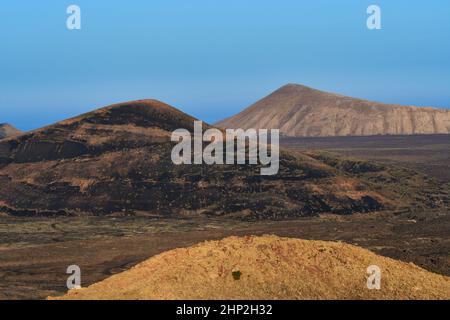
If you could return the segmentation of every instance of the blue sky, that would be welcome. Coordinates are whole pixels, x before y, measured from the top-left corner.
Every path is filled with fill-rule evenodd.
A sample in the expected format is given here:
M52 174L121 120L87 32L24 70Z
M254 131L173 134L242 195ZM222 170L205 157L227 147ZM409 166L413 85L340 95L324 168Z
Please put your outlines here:
M112 103L141 98L158 98L210 123L236 113L286 83L299 83L325 90L383 102L450 107L450 2L446 0L413 1L399 0L316 0L312 1L290 0L222 0L101 1L83 0L48 0L30 1L16 0L1 3L0 11L0 122L8 122L24 130L32 129ZM66 28L66 8L71 4L80 5L82 13L82 30L72 32ZM382 8L382 30L369 31L366 26L366 9L372 3Z

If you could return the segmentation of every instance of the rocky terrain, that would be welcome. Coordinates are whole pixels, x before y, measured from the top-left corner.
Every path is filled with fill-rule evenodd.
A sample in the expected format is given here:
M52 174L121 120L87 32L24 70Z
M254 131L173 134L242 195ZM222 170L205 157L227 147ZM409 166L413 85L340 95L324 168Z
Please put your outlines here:
M3 123L4 124L0 124L0 139L13 136L16 136L22 133L21 131L15 128L9 124Z
M110 300L143 299L201 299L235 300L244 299L402 299L450 299L450 278L426 271L414 265L379 256L365 249L342 243L281 238L273 236L261 237L231 237L219 241L205 242L191 247L165 252L137 265L129 270L115 275L99 283L94 284L84 289L72 290L61 299L106 299ZM377 265L381 272L380 290L368 290L367 285L367 267Z
M388 135L435 134L450 134L450 110L386 104L368 101L320 91L300 85L290 84L279 89L236 115L217 123L217 126L224 128L241 128L245 129L252 128L280 129L280 132L287 136L306 137L331 136L355 136Z
M434 188L437 184L411 172L396 172L369 162L337 159L314 153L281 151L280 170L276 176L261 176L257 165L173 165L170 156L173 144L170 140L171 131L180 128L192 129L194 119L174 108L156 100L141 100L109 106L17 137L3 139L0 143L0 213L18 216L134 215L163 216L223 216L253 219L268 218L272 219L308 216L326 212L341 214L376 211L408 205L409 199L417 198L416 190L407 187L409 179L421 183L421 192L427 186ZM401 183L408 192L407 198L400 194L396 186ZM426 194L425 199L434 195Z
M311 156L326 155L329 159L323 159L334 166L338 176L349 176L360 181L388 197L397 199L398 207L390 211L345 215L334 215L322 214L318 216L277 221L270 219L249 220L225 218L221 216L202 215L198 217L181 217L174 215L150 218L141 212L118 217L109 215L68 217L64 215L15 217L10 214L0 215L0 299L43 299L49 296L59 296L66 293L66 267L74 263L82 267L82 286L86 287L128 269L154 255L177 248L187 247L206 240L218 240L232 235L239 236L273 234L284 237L314 240L340 241L362 247L380 255L413 264L432 272L450 276L450 194L448 170L448 160L450 153L450 140L444 135L425 135L421 136L391 136L316 138L288 138L281 144L304 155L308 152ZM372 170L364 169L370 163ZM353 157L367 159L362 161Z

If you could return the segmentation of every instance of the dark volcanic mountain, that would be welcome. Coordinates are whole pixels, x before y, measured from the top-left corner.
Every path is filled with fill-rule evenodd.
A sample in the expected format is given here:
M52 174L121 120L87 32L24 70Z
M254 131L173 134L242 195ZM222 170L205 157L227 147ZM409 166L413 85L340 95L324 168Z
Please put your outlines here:
M279 129L282 134L289 136L305 137L320 136L355 136L388 135L433 134L450 134L450 110L384 104L320 91L300 85L290 84L279 89L238 114L222 121L216 125L222 128L240 128L244 129L253 128Z
M4 124L0 124L0 139L7 137L14 136L16 136L22 133L21 131L15 128L9 124L3 123Z
M172 215L218 215L254 218L279 218L312 215L323 212L332 212L342 214L373 211L397 205L398 193L396 179L389 170L373 164L359 161L341 160L320 154L289 153L282 151L279 172L276 176L260 176L259 166L217 165L174 165L170 157L173 144L170 140L171 132L179 127L193 131L193 118L166 104L153 100L143 100L113 105L16 137L0 140L0 212L15 215L69 215L142 214L163 216ZM414 179L414 175L408 172L403 174L406 179ZM403 205L407 205L407 198L402 198ZM417 196L411 192L407 194Z

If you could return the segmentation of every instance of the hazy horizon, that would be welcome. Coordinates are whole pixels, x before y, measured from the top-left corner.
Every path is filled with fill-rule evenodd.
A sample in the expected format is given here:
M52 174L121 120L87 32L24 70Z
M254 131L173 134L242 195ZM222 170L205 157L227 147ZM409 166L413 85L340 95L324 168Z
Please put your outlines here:
M33 119L37 121L42 121L49 120L50 122L40 125L36 127L28 128L22 128L17 126L13 123L5 121L6 122L0 122L0 124L7 124L11 125L16 128L24 131L28 131L40 128L49 125L53 124L66 119L80 115L82 113L92 111L112 104L129 101L147 99L156 99L173 106L188 114L183 108L183 106L175 105L163 100L153 97L142 97L144 98L139 98L121 101L117 101L108 103L101 105L97 105L86 108L82 108L85 110L78 113L70 114L67 117L57 118L58 114L53 117L48 116L42 119ZM263 96L258 98L239 109L235 113L219 118L203 118L194 114L190 114L203 121L208 123L213 124L222 120L243 110L259 100L272 93L281 87L288 84L295 84L293 83L287 83L272 90ZM447 107L442 107L431 105L412 105L418 107L433 107L439 109L450 109L450 105ZM396 104L388 101L383 101L371 99L367 99L373 102L377 102L389 104ZM339 92L333 92L327 91L321 88L312 88L322 91L338 94L343 94ZM366 99L366 98L353 96L348 95L349 97L354 98ZM304 85L302 84L294 83L298 85Z
M297 83L321 90L384 103L450 108L450 18L450 3L434 0L423 3L405 1L339 1L321 0L309 2L291 0L248 2L233 0L221 3L212 3L202 0L149 3L133 0L121 5L120 0L101 3L84 0L54 2L47 0L31 3L20 0L2 4L0 27L2 58L0 62L0 123L9 123L22 130L35 129L109 104L131 100L153 98L170 104L200 119L212 123L235 114L285 84ZM366 7L375 3L382 8L382 30L368 30L366 26ZM65 25L67 17L66 9L71 3L81 7L82 30L68 30Z

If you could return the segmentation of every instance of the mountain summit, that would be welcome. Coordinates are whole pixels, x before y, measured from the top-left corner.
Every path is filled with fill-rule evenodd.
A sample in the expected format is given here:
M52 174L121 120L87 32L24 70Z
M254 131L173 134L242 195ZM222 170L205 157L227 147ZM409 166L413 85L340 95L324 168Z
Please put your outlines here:
M1 123L0 126L0 139L7 137L14 136L21 134L22 132L9 124L5 123Z
M450 110L379 103L321 91L297 84L287 84L266 97L252 105L240 113L227 119L221 121L215 125L224 128L230 128L279 129L282 134L290 136L312 137L317 136L354 136L387 135L436 134L450 134Z

